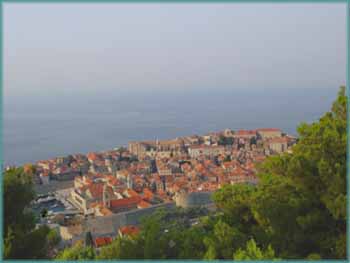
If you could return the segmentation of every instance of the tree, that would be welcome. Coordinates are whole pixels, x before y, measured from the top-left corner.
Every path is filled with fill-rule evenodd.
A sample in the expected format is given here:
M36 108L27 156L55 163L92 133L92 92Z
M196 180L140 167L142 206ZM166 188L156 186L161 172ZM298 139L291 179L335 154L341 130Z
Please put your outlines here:
M317 255L323 259L342 258L346 257L346 102L345 91L342 87L332 107L332 110L321 117L319 121L311 124L301 124L298 129L299 135L299 140L292 150L292 154L285 154L268 158L258 169L259 182L258 186L241 185L225 186L213 195L218 208L223 212L223 220L231 227L238 230L246 236L252 238L262 246L266 248L270 244L274 247L276 254L280 257L288 259L295 258L308 258ZM212 257L218 256L216 247L221 244L217 239L206 253Z
M346 126L346 104L345 87L342 87L339 92L337 100L333 103L332 110L324 115L319 121L309 125L305 123L299 126L298 131L300 135L299 142L293 149L293 156L288 165L288 176L295 178L296 183L308 191L312 191L314 195L330 212L336 220L343 220L345 225L346 217L346 143L347 137Z
M213 199L218 208L223 212L224 216L224 221L228 223L229 225L233 225L243 232L247 233L247 229L252 227L256 222L253 215L250 207L253 200L253 194L256 190L255 186L247 184L238 184L234 185L224 185L221 189L214 193Z
M101 248L101 250L98 256L97 255L97 259L101 260L112 259L142 259L143 257L143 252L141 248L143 246L139 243L139 239L137 237L134 239L130 239L126 237L119 237L119 236L109 245Z
M30 175L24 173L23 168L14 168L4 172L4 254L4 258L9 259L36 259L47 258L48 248L46 239L49 232L49 228L45 226L40 227L35 229L35 218L33 213L28 209L30 202L34 199L35 195L33 188L32 179Z
M83 246L83 242L81 241L79 242L78 242L73 246L62 251L56 258L58 260L90 260L95 259L95 254L94 250L91 246L85 247Z
M59 234L56 230L52 229L51 229L47 235L47 242L50 249L51 247L51 249L58 245L61 240L61 238Z
M32 182L30 176L24 173L22 168L16 168L5 171L4 178L4 233L6 237L7 232L10 227L21 231L26 232L34 228L34 215L29 211L24 209L30 204L30 202L34 199L35 195Z
M345 258L346 254L346 152L346 103L345 88L341 87L337 99L333 104L331 111L324 114L319 121L311 124L301 124L298 129L299 135L298 143L293 148L293 153L269 158L259 169L260 174L269 174L273 177L283 177L290 181L289 185L297 190L304 201L293 201L295 209L294 217L298 231L293 231L295 239L291 243L295 244L294 253L298 251L298 255L293 256L305 257L309 254L317 254L324 258ZM269 192L271 187L267 187L265 193ZM291 246L287 250L291 253Z
M207 251L204 256L204 259L231 259L233 254L234 250L238 248L241 243L245 240L245 238L240 231L230 226L226 223L220 220L219 220L214 227L214 230L212 234L204 238L204 243L207 248Z
M23 237L19 243L19 250L18 248L16 257L19 258L26 259L30 258L39 259L43 259L48 258L49 246L48 240L47 238L50 231L49 227L45 225L43 225L27 234L23 235Z
M91 232L87 232L85 236L85 246L93 246L93 238Z
M245 249L238 249L234 254L233 259L236 260L273 260L271 259L277 260L275 257L275 253L270 244L266 250L261 250L256 244L253 238L247 242L246 247Z
M202 259L204 255L205 249L206 249L203 240L208 233L205 231L203 227L196 227L194 226L183 231L182 236L181 243L180 241L181 248L178 257L180 259Z
M162 243L161 237L163 233L161 232L164 231L161 227L160 220L160 215L158 218L156 216L152 217L151 217L144 221L144 223L143 227L141 231L141 235L143 236L144 242L144 259L159 259L164 258L164 254L163 252L165 244Z

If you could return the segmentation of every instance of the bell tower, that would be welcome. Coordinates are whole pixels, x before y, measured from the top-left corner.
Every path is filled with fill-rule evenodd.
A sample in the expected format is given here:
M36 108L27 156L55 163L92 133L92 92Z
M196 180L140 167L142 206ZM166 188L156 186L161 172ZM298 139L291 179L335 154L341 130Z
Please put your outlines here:
M103 205L108 208L110 206L110 202L109 195L107 190L107 186L106 183L103 187Z

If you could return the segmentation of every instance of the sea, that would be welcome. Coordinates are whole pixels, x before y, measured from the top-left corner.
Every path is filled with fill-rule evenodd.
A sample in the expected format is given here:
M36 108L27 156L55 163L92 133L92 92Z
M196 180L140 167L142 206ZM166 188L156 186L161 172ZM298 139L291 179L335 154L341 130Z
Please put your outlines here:
M318 120L325 112L331 109L332 102L336 99L338 87L326 88L310 87L306 88L232 88L182 89L147 89L133 90L99 89L87 92L81 91L48 92L20 94L7 96L5 91L3 98L3 165L21 165L25 163L78 153L87 153L91 151L101 151L127 145L128 141L139 140L167 139L222 130L227 128L232 129L279 128L289 134L297 136L297 127L302 122L311 123Z

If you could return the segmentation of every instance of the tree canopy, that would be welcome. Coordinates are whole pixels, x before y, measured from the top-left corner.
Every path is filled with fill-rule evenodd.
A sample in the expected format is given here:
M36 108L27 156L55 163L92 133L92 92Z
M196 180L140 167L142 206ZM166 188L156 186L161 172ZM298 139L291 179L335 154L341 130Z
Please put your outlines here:
M4 173L3 181L4 185L4 259L40 259L47 258L48 248L50 243L48 237L50 230L47 226L34 227L36 222L34 214L28 209L29 203L35 198L35 193L33 187L31 175L24 172L23 168L15 168L9 170Z

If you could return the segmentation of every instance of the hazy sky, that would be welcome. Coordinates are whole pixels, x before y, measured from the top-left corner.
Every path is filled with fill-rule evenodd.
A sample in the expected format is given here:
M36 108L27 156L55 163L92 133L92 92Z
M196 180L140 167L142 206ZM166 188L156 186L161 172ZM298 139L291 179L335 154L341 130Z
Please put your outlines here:
M75 92L107 92L111 89L132 91L162 89L215 88L286 88L303 87L307 88L328 87L336 87L346 83L346 4L167 4L5 4L4 6L4 86L5 96L36 94L49 94Z

